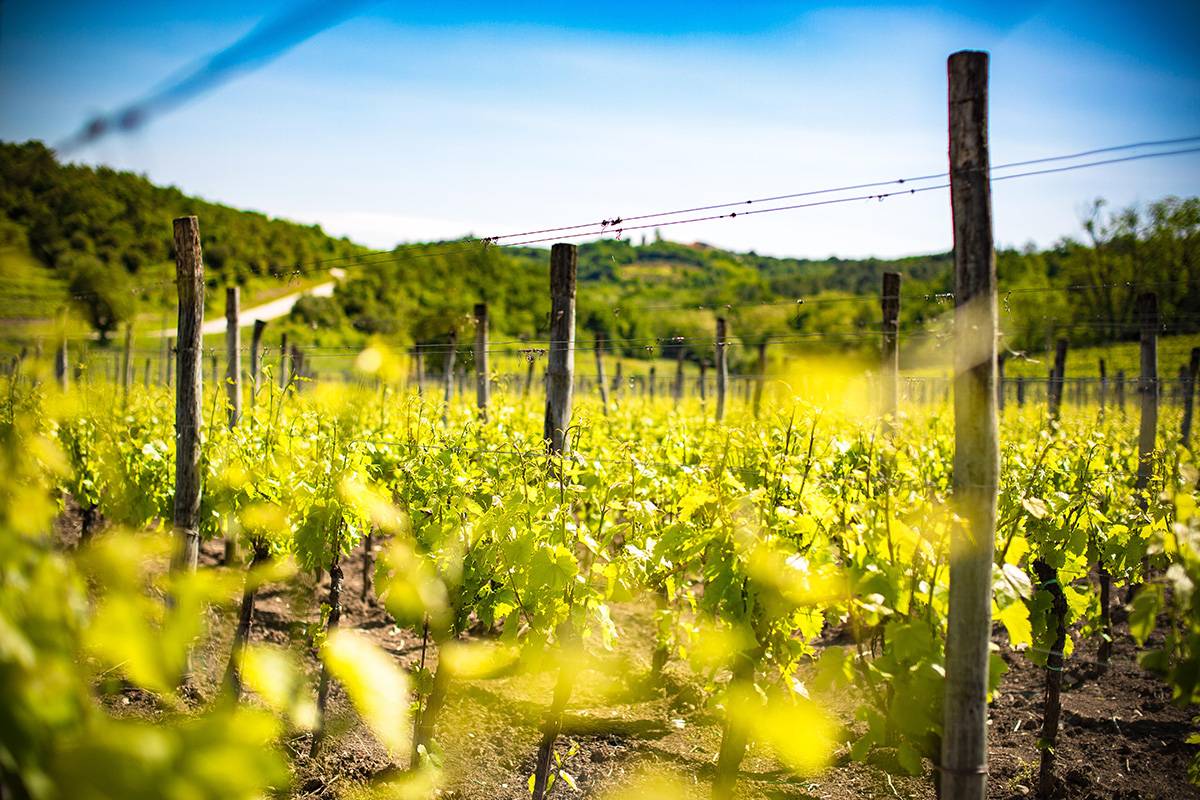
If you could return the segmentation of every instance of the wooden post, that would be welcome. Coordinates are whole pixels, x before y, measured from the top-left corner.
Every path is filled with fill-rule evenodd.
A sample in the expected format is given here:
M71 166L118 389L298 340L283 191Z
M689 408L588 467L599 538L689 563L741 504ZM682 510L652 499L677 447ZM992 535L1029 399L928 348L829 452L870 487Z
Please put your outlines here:
M1137 297L1135 313L1140 325L1140 378L1138 385L1141 408L1139 438L1139 457L1135 489L1139 497L1139 503L1143 509L1149 505L1146 493L1153 471L1153 463L1158 417L1158 396L1157 330L1159 321L1157 295L1153 293L1143 293Z
M252 398L257 396L260 388L261 378L261 341L267 323L263 320L255 320L252 333L251 352L251 378Z
M594 348L597 376L597 384L600 396L602 411L606 417L608 413L608 386L605 375L603 356L604 340L604 334L597 331L595 335Z
M1098 363L1099 376L1098 393L1099 413L1102 420L1106 412L1108 382L1105 359L1101 358Z
M997 359L997 412L1002 418L1005 405L1005 369L1007 357L1005 353L1000 353Z
M200 461L200 438L202 387L201 331L204 314L204 277L198 221L195 215L174 219L174 243L177 271L178 317L177 329L176 458L173 522L179 545L175 566L177 570L195 571L198 561L201 488Z
M486 422L488 418L488 408L490 392L490 379L488 367L488 312L486 303L479 303L475 305L474 312L476 326L474 346L475 350L474 354L477 385L477 405L481 419Z
M144 377L143 382L144 388L149 389L152 364L151 358L147 357L144 362Z
M987 763L987 693L991 623L992 579L999 459L995 382L997 325L996 274L991 213L988 142L988 55L981 52L961 51L948 59L950 180L954 236L955 284L955 368L954 391L955 449L953 472L953 493L956 509L966 526L951 533L949 567L949 614L945 667L944 727L940 769L940 796L957 800L985 800Z
M1023 407L1025 403L1025 384L1023 376L1018 376L1016 379L1016 396L1018 407Z
M289 357L290 353L287 332L281 334L280 347L279 384L281 389L286 387L290 379L289 372Z
M1181 443L1186 448L1190 448L1190 437L1192 428L1194 405L1196 390L1197 376L1200 371L1200 347L1196 347L1191 350L1186 377L1183 383L1183 415L1181 429Z
M623 369L623 362L617 358L615 372L611 387L614 398L620 398L624 384Z
M706 404L707 384L707 374L708 363L705 359L701 359L699 363L699 377L697 381L699 396L702 406Z
M724 415L728 375L728 371L726 355L727 325L725 317L718 317L716 321L716 348L717 392L715 418L716 422L722 422Z
M523 390L523 396L528 397L531 393L535 370L535 364L536 360L533 352L530 352L526 355L527 363L526 375Z
M232 430L241 418L241 352L239 316L240 289L236 286L226 287L225 304L226 330L226 386L228 425Z
M414 355L417 389L418 396L423 396L425 377L424 373L423 354L423 349L419 343L414 345L413 351Z
M167 379L166 384L168 388L172 387L174 380L176 368L176 363L177 349L174 337L168 339L167 354L167 372L166 370Z
M296 383L296 391L300 391L302 387L300 381L307 376L305 363L304 354L299 345L294 343L290 345L288 356L291 374L288 378Z
M127 407L130 387L132 380L132 373L133 369L132 360L132 323L127 323L125 327L125 333L122 352L121 369L122 408Z
M1065 366L1068 347L1068 341L1064 338L1059 338L1056 343L1054 366L1049 389L1049 417L1053 420L1059 419L1061 411L1065 377Z
M759 419L766 378L768 340L764 337L757 345L757 356L756 373L753 380L752 393L752 412L755 419ZM752 388L747 384L747 390Z
M684 361L684 346L680 344L676 356L676 370L673 388L673 399L676 406L682 401L685 380Z
M63 393L68 392L70 380L67 335L67 313L65 309L59 313L58 330L58 341L55 352L55 375L59 389Z
M881 372L882 386L881 413L885 418L894 420L897 416L899 368L898 327L900 304L901 275L896 272L885 272L882 277L881 303L882 317L882 357Z
M551 252L550 278L551 307L546 402L543 435L550 453L562 453L568 448L567 432L570 424L573 387L575 336L575 312L577 257L576 245L558 243L553 245Z
M457 352L457 329L449 331L449 337L444 361L443 384L443 408L442 423L446 424L454 390L454 370Z
M653 364L649 366L648 375L648 396L651 401L655 400L656 388L656 368Z

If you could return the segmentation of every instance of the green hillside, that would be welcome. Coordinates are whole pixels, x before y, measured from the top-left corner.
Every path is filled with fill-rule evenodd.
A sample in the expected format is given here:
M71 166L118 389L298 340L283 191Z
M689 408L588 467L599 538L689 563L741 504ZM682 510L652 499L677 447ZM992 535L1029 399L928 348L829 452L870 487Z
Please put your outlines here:
M211 318L219 313L219 290L230 283L242 285L246 305L327 279L330 264L347 271L332 298L304 297L273 332L288 331L309 345L354 345L376 335L402 347L423 344L433 353L456 332L461 342L471 335L470 312L476 301L488 300L494 341L543 340L547 319L546 249L486 247L476 242L429 242L378 253L307 226L203 201L134 174L58 163L51 151L38 143L0 145L0 316L12 322L50 318L69 298L74 315L105 336L129 319L144 327L170 317L174 301L171 219L186 213L200 215ZM629 358L674 357L681 346L692 360L709 358L716 315L730 319L734 366L753 357L753 347L765 338L788 341L793 349L873 349L877 344L880 275L895 270L904 276L901 324L903 331L937 331L951 310L952 258L946 253L900 259L776 258L663 240L656 235L638 241L606 240L579 245L579 319L582 341L602 332L615 352ZM1164 335L1200 331L1200 199L1167 198L1143 208L1108 211L1099 200L1084 227L1087 243L1067 238L1049 250L1002 250L997 256L1005 346L1035 354L1063 335L1077 347L1134 339L1133 298L1148 285L1158 291Z

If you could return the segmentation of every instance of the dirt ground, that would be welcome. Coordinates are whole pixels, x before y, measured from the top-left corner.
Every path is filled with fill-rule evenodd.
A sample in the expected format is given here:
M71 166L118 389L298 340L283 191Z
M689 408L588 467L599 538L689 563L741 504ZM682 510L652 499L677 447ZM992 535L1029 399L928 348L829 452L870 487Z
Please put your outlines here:
M649 604L627 603L612 609L621 637L606 672L626 676L625 689L614 692L609 682L581 679L565 720L558 750L579 791L560 781L551 789L551 797L603 797L650 770L671 775L695 797L706 797L721 733L719 719L702 705L700 688L685 664L668 663L662 687L644 689L653 639ZM1129 636L1118 635L1110 668L1103 672L1093 663L1095 643L1080 641L1064 675L1058 752L1059 797L1069 800L1200 798L1200 791L1186 781L1186 766L1198 748L1185 743L1195 710L1173 707L1166 687L1134 663L1135 649ZM455 683L440 718L437 738L444 751L442 797L454 800L525 799L542 717L552 691L552 674L523 675ZM989 712L989 799L1033 797L1036 778L1044 671L1007 649L1002 630L995 635L1010 669ZM338 798L398 768L356 717L343 691L333 688L326 743L318 757L309 759L307 733L287 741L294 775L289 798ZM781 766L766 749L752 745L742 766L737 795L746 798L934 798L932 766L919 778L888 776L882 769L849 761L844 743L829 770L816 777L798 777ZM290 644L307 653L307 668L315 679L319 665L305 642L305 626L318 619L319 599L327 594L327 577L317 587L310 581L260 591L251 640ZM406 668L415 668L423 655L420 635L397 627L380 605L362 600L361 556L357 553L346 561L342 625L361 629ZM211 635L193 656L196 669L193 702L200 704L215 694L228 657L235 611L211 612ZM133 689L105 699L118 713L159 714L154 698ZM65 546L78 535L77 513L60 518L58 532ZM845 708L833 709L848 726L847 738L854 736L853 698L845 698ZM220 561L221 543L206 542L201 561L211 567ZM436 664L435 648L428 648L426 666Z

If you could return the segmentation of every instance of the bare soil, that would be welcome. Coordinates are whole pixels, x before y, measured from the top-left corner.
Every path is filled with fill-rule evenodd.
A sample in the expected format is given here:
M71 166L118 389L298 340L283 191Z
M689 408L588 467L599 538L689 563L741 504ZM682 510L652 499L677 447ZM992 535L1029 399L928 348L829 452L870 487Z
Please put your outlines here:
M602 680L585 672L570 705L558 746L563 768L575 778L578 793L559 780L550 792L551 797L601 797L650 771L675 777L695 797L706 797L721 734L719 718L703 704L701 687L686 665L669 662L657 687L645 684L652 646L651 603L630 602L612 609L621 636L616 651L607 661L605 674L626 680ZM1120 624L1111 663L1106 670L1095 664L1095 642L1079 641L1064 675L1063 712L1057 748L1059 787L1055 797L1067 800L1200 798L1200 791L1186 781L1186 767L1198 748L1186 743L1196 710L1173 707L1165 685L1135 664L1135 646ZM436 730L445 770L440 796L457 800L526 799L540 725L552 692L553 674L524 674L454 684ZM1010 668L990 709L989 799L1034 797L1045 671L1008 648L1002 629L994 636ZM345 694L336 685L331 693L327 739L318 757L308 758L308 734L298 734L287 741L293 773L291 798L340 798L407 765L394 763L356 716ZM744 798L913 798L935 798L932 764L920 778L891 776L878 767L851 762L843 743L830 770L816 777L799 777L781 766L766 749L752 744L743 763L737 794ZM307 639L329 587L325 575L318 584L311 579L261 590L251 640L291 645L305 654L306 667L314 681L320 667ZM372 597L363 602L360 553L346 559L342 625L362 630L407 669L436 665L435 647L423 648L419 632L398 628ZM216 695L227 661L237 612L236 608L210 612L210 635L195 653L190 702L198 707ZM104 701L114 712L153 716L164 713L152 695L133 688L110 687ZM64 546L73 546L78 532L78 509L70 504L55 528ZM853 697L834 700L849 741L854 736ZM207 568L220 564L222 543L205 542L200 559Z

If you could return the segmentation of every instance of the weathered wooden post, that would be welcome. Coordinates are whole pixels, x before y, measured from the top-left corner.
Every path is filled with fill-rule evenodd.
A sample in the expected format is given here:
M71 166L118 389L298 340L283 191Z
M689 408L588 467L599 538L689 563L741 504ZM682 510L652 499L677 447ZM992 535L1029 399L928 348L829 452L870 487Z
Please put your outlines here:
M132 361L132 323L126 323L122 354L121 369L122 408L126 408L128 404L128 398L132 377L133 366Z
M999 353L997 360L997 411L1002 419L1005 406L1005 385L1006 387L1005 371L1007 356L1005 353Z
M176 570L195 571L198 561L201 488L200 461L200 440L202 385L202 325L204 314L204 277L198 221L195 215L174 219L174 242L177 272L178 318L177 329L176 434L176 459L173 522L179 546L175 562Z
M1159 391L1157 351L1157 330L1159 322L1157 295L1153 293L1144 293L1138 296L1136 303L1136 316L1140 324L1140 378L1138 385L1140 400L1139 458L1135 489L1138 493L1140 505L1145 508L1149 505L1146 493L1153 471L1153 458L1156 440Z
M706 405L707 393L707 375L708 361L702 358L699 363L699 376L697 381L699 396L702 406Z
M981 52L961 51L948 59L949 93L949 155L955 267L955 375L954 388L955 450L953 470L954 503L966 526L951 534L949 566L949 605L940 796L957 800L985 800L987 763L987 694L991 624L992 577L999 457L996 405L996 276L991 213L988 141L988 55Z
M167 355L167 379L166 384L168 388L172 387L176 370L177 350L175 338L168 338Z
M602 411L606 417L608 413L608 385L606 380L603 357L604 341L604 334L598 331L595 333L594 348L597 376L597 386L599 391Z
M58 327L58 340L55 351L54 366L56 380L60 391L66 393L69 389L70 378L67 335L67 312L64 308L59 314Z
M144 388L149 389L150 384L152 364L152 360L150 357L146 357L144 361L144 371L143 384Z
M648 370L648 396L651 401L655 400L656 390L656 367L652 363Z
M1016 396L1018 407L1023 407L1025 403L1025 382L1023 376L1018 376L1016 379Z
M443 406L442 423L446 424L454 390L454 373L457 351L457 329L452 329L449 334L443 367Z
M550 276L551 305L547 391L543 434L550 456L560 455L567 450L573 389L577 252L575 244L555 243L551 251ZM561 730L563 715L573 687L575 671L568 663L560 666L551 705L542 728L542 736L535 760L534 779L531 794L533 800L543 800L548 788L555 741ZM575 636L567 622L560 630L560 642Z
M570 423L573 388L575 337L575 313L577 254L576 245L557 243L551 249L550 276L551 310L549 333L546 403L544 421L544 437L550 454L564 453L568 444L567 434Z
M1048 392L1049 416L1051 420L1058 420L1061 413L1061 405L1063 397L1065 374L1065 366L1068 348L1068 341L1064 338L1059 338L1056 343L1054 366L1051 376Z
M685 351L683 345L680 344L676 354L676 369L673 388L672 392L674 404L678 406L683 397L685 377L684 364L684 357Z
M262 368L261 363L261 343L267 322L259 319L254 322L251 345L251 381L252 397L256 397L260 389Z
M898 406L899 357L898 338L898 326L900 307L900 297L901 277L898 272L885 272L882 277L881 301L882 321L882 351L881 380L882 384L881 413L886 419L896 420Z
M728 375L728 370L726 354L727 332L727 323L725 317L718 317L716 321L716 367L717 373L716 380L717 384L716 388L717 392L715 418L716 422L722 422L724 415Z
M612 382L612 393L614 398L618 398L621 396L624 384L623 367L623 361L617 358L615 372Z
M477 405L481 420L486 422L488 418L488 408L490 393L490 378L488 366L488 311L486 303L477 303L474 308L474 314L476 326L474 345L474 354L477 388Z
M1101 358L1098 363L1099 378L1098 389L1098 398L1100 419L1104 418L1106 411L1108 383L1105 359Z
M241 415L241 350L239 318L240 289L236 286L226 287L225 300L226 334L226 386L228 426L232 429L237 425Z
M1194 407L1194 400L1196 392L1197 375L1200 371L1200 347L1194 347L1191 351L1186 377L1183 386L1183 415L1181 429L1181 443L1186 448L1190 448L1190 437L1192 428Z

